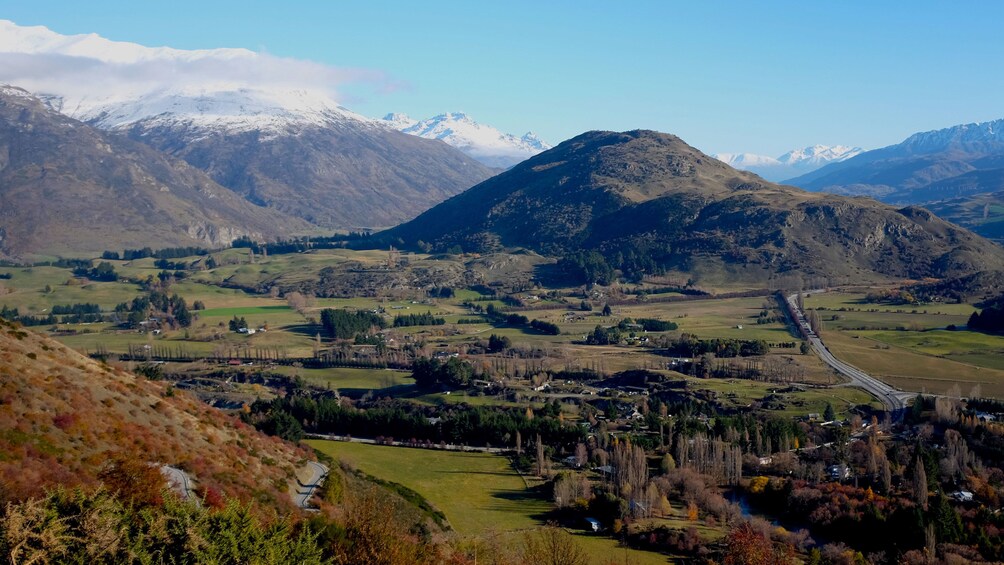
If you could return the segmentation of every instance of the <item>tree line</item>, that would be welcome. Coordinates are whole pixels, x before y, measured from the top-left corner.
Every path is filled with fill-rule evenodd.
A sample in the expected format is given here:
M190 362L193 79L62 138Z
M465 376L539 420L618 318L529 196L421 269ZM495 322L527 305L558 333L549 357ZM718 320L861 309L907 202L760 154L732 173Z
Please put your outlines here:
M324 309L321 313L321 324L327 337L337 339L353 339L358 334L370 332L373 328L384 329L387 325L385 319L380 315L362 311L351 312L343 309Z
M982 312L973 312L968 321L967 327L972 330L988 332L997 332L1004 331L1004 306L997 307L991 306L982 310Z
M526 409L493 406L423 407L406 401L386 400L353 406L345 405L338 397L323 395L309 396L298 394L268 401L258 399L242 418L259 429L292 440L305 433L333 434L373 438L377 437L471 445L485 445L516 448L519 439L540 436L545 443L556 446L573 446L584 439L585 433L580 427L564 423L557 414L545 409L535 413Z
M396 315L393 320L393 327L422 326L436 326L445 324L445 319L441 317L437 317L431 314L431 312L427 312L422 314L412 314Z

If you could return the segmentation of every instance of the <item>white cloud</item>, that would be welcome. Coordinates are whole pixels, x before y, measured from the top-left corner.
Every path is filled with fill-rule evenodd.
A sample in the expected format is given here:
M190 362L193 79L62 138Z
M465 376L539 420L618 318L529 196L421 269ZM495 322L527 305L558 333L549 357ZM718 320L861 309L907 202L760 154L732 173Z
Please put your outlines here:
M243 49L220 49L187 51L168 48L150 48L132 43L110 41L93 34L65 36L41 27L23 27L0 19L0 82L24 88L35 93L61 96L64 101L64 112L85 118L112 104L157 94L196 97L222 92L252 91L269 99L287 101L286 93L296 92L301 103L315 104L322 99L333 105L339 98L339 88L348 84L363 84L378 92L396 88L396 84L380 71L336 67L305 60L279 57Z

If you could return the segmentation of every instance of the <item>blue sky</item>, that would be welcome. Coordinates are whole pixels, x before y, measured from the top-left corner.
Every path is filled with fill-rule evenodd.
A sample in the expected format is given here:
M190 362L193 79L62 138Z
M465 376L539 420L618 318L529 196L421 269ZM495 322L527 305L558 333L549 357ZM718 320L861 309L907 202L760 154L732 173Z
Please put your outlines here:
M913 132L1004 117L1004 33L1004 2L888 2L541 1L327 1L243 2L175 0L171 2L61 1L4 2L0 16L22 25L43 25L63 34L94 33L116 40L181 48L241 47L338 66L377 70L386 78L342 86L342 103L361 114L378 117L393 110L424 118L445 111L466 111L476 119L517 135L531 129L553 144L590 129L653 129L673 133L706 152L752 152L776 156L792 148L816 143L857 145L870 148L896 143Z

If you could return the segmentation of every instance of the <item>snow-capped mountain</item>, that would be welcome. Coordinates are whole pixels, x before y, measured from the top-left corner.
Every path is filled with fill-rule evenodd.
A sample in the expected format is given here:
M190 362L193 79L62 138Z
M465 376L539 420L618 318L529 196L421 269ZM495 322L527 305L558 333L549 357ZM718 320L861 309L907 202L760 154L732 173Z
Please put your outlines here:
M737 169L746 170L753 172L768 180L776 182L811 172L830 163L843 161L861 153L862 149L858 147L850 147L841 145L827 146L818 144L790 151L776 158L748 153L733 154L727 153L720 153L713 155L718 159Z
M1004 142L1004 119L991 121L978 123L964 124L937 130L915 133L899 144L888 147L898 151L903 154L925 154L953 150L960 150L969 152L978 151L989 146L998 151Z
M441 114L425 120L416 120L404 114L394 113L386 115L382 120L386 125L408 134L430 139L438 139L462 151L473 158L493 168L507 168L552 147L530 131L521 137L502 132L491 126L476 122L463 112Z
M308 61L283 58L242 49L183 50L112 41L93 34L65 36L43 27L24 27L0 19L0 83L25 88L59 113L105 130L115 130L206 172L213 180L260 207L272 208L326 228L352 229L389 226L408 219L492 175L492 170L450 146L406 135L379 121L343 109L336 100L338 86L348 80L374 80L363 71L340 69Z
M728 153L716 153L714 157L737 169L747 170L752 167L770 167L777 166L781 164L778 159L766 156L750 153L740 153L736 154Z
M779 157L778 160L781 164L793 166L800 166L804 164L821 166L831 162L837 162L845 160L863 152L862 148L839 145L833 146L818 145L818 144L800 149L793 150Z
M1004 177L1004 119L992 121L958 125L937 130L915 133L900 143L862 153L850 159L828 165L817 170L790 180L792 184L810 190L872 196L892 204L922 204L1000 191Z

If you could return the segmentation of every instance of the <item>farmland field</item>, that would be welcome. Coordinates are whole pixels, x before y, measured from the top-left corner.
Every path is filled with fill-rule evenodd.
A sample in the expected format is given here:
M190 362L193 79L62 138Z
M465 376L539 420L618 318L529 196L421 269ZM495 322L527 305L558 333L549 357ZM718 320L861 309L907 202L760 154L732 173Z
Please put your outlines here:
M965 355L958 359L928 355L909 348L892 345L865 335L859 337L850 332L831 331L823 333L823 339L835 355L897 387L907 391L943 394L958 383L963 395L968 395L977 384L981 396L1004 397L1004 370L971 364L973 357Z
M513 533L543 525L542 517L553 505L527 489L522 478L513 470L507 459L497 455L426 450L318 440L307 440L308 444L318 450L378 478L399 483L417 492L445 514L452 527L462 536L469 537ZM581 534L576 536L595 563L623 562L626 557L629 563L644 565L668 562L666 557L653 553L621 548L612 539Z

